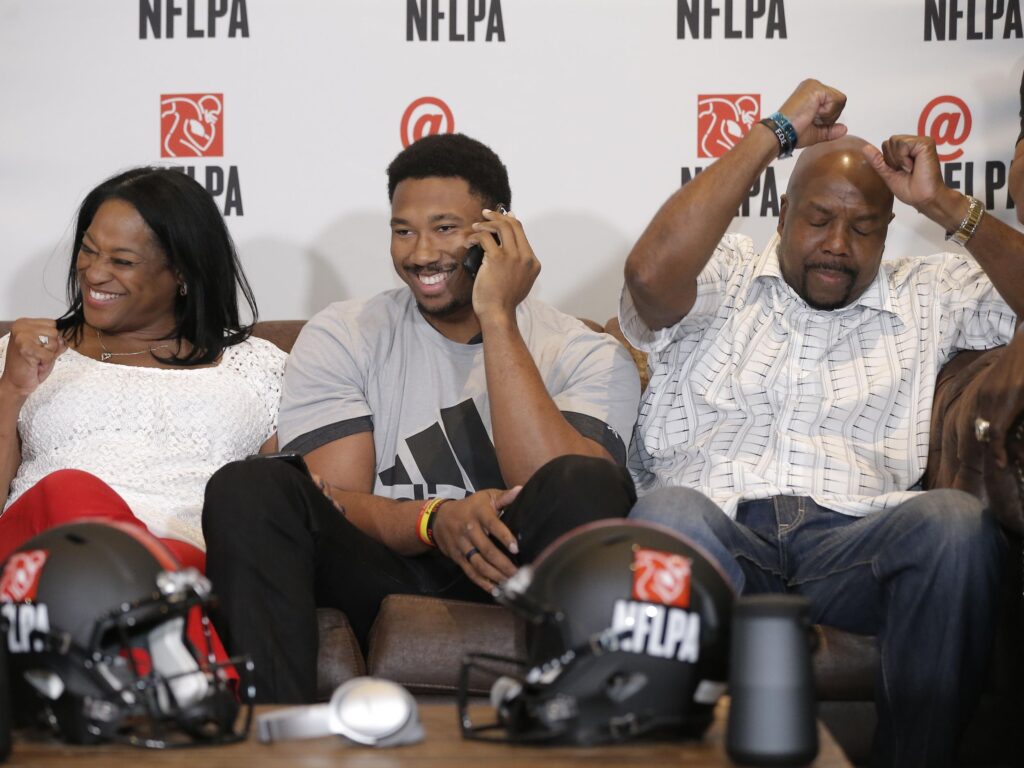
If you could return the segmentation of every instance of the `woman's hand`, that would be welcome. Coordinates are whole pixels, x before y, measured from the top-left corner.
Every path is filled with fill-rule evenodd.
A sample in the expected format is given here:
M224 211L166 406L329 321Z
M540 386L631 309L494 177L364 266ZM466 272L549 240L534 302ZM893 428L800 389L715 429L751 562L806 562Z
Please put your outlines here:
M15 321L12 327L7 349L3 374L0 378L0 384L21 397L28 397L50 374L57 358L66 351L67 345L58 331L54 320L38 318L22 318Z

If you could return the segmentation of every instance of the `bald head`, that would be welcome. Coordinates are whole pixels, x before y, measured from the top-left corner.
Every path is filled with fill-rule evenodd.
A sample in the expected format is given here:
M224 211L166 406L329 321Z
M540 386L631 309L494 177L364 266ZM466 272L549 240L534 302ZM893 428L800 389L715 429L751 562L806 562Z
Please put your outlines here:
M809 180L830 175L838 175L844 177L861 191L867 201L891 211L893 200L892 192L869 164L862 151L867 142L859 137L848 135L835 140L820 143L804 149L799 156L787 186L787 196L792 199L800 196L805 189Z
M883 251L888 225L892 217L893 194L869 164L862 151L867 142L856 137L847 136L840 139L815 145L804 150L792 173L780 210L778 258L784 279L810 307L828 310L846 307L862 295L877 274Z

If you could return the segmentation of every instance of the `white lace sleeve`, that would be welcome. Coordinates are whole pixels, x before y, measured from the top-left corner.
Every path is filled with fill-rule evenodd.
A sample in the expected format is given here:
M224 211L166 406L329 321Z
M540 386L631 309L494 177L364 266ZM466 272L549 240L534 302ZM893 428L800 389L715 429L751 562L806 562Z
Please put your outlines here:
M232 356L231 364L254 388L264 405L270 429L264 437L264 441L276 432L281 395L281 386L287 354L272 343L261 338L251 337L247 341L236 346L237 354Z

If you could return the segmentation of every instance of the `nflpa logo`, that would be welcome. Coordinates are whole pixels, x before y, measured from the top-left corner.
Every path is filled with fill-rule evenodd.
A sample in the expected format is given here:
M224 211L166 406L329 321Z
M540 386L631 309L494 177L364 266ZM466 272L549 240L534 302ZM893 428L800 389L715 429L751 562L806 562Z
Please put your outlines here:
M161 96L161 157L223 157L223 94L217 93L201 94L165 94Z
M34 599L37 591L39 572L48 557L47 552L42 550L15 553L10 557L0 579L0 601L20 602Z
M716 158L722 156L750 131L753 126L760 118L760 94L717 94L717 95L698 95L698 158Z
M688 608L690 603L691 560L680 555L649 549L637 549L634 554L632 599L640 601L655 603L683 608Z

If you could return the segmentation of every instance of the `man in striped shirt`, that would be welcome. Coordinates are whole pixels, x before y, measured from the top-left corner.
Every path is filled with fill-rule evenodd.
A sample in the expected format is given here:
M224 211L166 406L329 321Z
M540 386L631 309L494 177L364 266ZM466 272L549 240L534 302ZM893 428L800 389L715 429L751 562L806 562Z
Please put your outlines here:
M743 592L797 592L810 598L813 621L879 637L882 662L878 698L877 764L944 766L954 758L957 736L978 695L994 627L994 597L1005 543L989 512L973 496L953 490L912 491L924 470L936 373L958 350L994 347L1010 340L1024 302L1024 238L983 211L982 205L943 185L933 143L921 137L895 136L876 149L836 122L847 100L841 92L810 79L801 84L778 112L754 127L741 143L665 202L628 257L619 317L626 338L649 355L651 375L631 447L630 467L642 497L630 516L664 523L696 540L717 557ZM804 147L783 199L777 234L761 253L745 238L725 231L751 185L774 159ZM881 262L894 195L936 223L969 252Z

